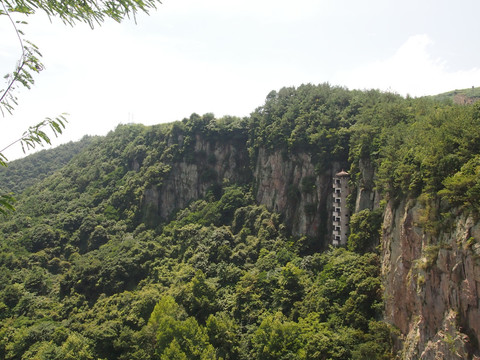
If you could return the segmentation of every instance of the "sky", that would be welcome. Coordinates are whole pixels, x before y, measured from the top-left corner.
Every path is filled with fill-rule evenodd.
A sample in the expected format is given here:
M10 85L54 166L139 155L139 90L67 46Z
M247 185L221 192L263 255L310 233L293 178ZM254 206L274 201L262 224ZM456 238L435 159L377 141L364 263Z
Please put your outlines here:
M304 83L320 84L326 82L351 89L377 89L417 97L480 85L480 23L477 18L480 11L480 0L368 0L364 1L352 0L163 0L156 10L120 24L110 21L92 30L86 23L70 27L39 12L27 18L28 25L23 26L26 37L40 48L45 69L35 77L35 85L30 89L17 92L19 103L12 115L0 116L0 149L17 139L29 126L62 113L69 113L67 129L52 145L78 140L85 135L105 135L121 123L140 123L149 125L180 120L193 114L214 113L217 118L225 115L246 116L263 104L268 93L286 86L298 86ZM12 71L20 55L20 50L15 34L6 16L0 17L0 71L2 75ZM13 146L3 152L10 161L22 155L20 146Z

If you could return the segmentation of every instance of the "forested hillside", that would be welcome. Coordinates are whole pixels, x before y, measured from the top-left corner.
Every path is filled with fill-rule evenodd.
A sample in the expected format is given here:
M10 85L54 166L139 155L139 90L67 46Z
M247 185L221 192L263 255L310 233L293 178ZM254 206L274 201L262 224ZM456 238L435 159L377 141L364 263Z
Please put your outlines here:
M10 192L19 193L66 165L74 156L80 152L95 139L86 135L81 141L67 143L50 150L42 150L36 153L30 155L26 158L9 162L8 167L0 167L0 178L1 190L4 192Z
M477 223L480 199L480 105L449 104L426 98L413 99L376 91L355 91L323 84L271 91L264 104L246 118L191 115L181 121L153 126L121 125L103 138L83 140L68 162L50 157L46 179L29 171L33 156L14 163L18 171L1 179L0 187L17 191L17 211L0 221L0 358L9 359L381 359L421 357L440 325L435 322L412 342L408 326L419 318L413 310L405 308L405 324L389 312L394 295L391 275L397 273L389 262L397 252L407 257L408 248L395 247L395 211L408 203L422 209L414 224L421 248L414 259L405 265L413 293L420 296L436 273L437 260L453 248L442 234L454 228L458 217L470 218L468 238L455 241L466 255L478 251ZM352 215L347 247L331 248L332 176L343 168L350 172L352 193L348 200ZM452 337L445 339L446 358L478 354L478 332L473 322L463 317L460 308ZM443 312L435 315L441 324ZM449 303L445 312L456 307Z
M465 104L472 104L480 100L480 90L472 85L472 88L462 89L458 90L458 89L444 93L433 96L436 100L448 103Z

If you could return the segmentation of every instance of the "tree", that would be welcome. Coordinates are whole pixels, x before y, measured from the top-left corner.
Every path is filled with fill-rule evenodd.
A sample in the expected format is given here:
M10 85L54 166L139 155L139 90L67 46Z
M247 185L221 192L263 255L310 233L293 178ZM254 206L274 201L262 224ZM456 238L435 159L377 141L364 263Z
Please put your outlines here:
M278 312L277 313L268 315L264 318L252 337L252 343L254 358L267 360L270 359L304 359L304 352L302 348L302 339L301 329L298 323L292 321L288 321L282 313Z
M155 351L158 359L196 359L201 360L214 359L214 348L209 342L208 336L204 327L200 326L196 320L192 317L186 317L184 311L175 301L172 296L164 296L156 305L150 317L149 324L155 331L156 335Z
M379 242L382 222L382 213L380 209L370 211L368 208L352 215L350 222L350 234L348 238L347 245L348 250L361 254L371 251L374 251Z
M6 16L11 23L16 33L21 51L20 57L14 70L6 75L6 87L0 90L0 111L4 116L5 112L11 113L18 103L15 92L19 86L29 89L34 83L33 74L38 73L44 69L40 59L42 55L36 45L26 39L23 31L19 26L27 24L24 20L14 21L12 15L16 13L28 16L35 14L38 10L46 13L48 17L59 17L64 23L72 26L79 22L85 22L92 28L96 25L100 25L107 17L119 22L127 18L136 18L136 14L140 11L148 13L150 9L155 9L160 0L84 0L80 1L70 0L63 1L55 0L51 1L43 0L34 1L28 0L1 0L0 15ZM61 134L67 121L65 113L53 119L48 118L31 127L19 138L0 150L0 166L6 166L8 160L3 154L4 150L17 143L20 143L24 151L37 145L50 144L50 137L47 133L47 128L55 136ZM14 210L13 204L15 200L12 195L3 193L0 188L0 213L5 214Z

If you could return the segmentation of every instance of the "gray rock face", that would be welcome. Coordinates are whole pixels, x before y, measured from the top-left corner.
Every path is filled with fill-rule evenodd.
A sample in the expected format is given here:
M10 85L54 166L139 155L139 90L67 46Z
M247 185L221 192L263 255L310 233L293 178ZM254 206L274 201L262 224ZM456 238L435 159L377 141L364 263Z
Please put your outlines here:
M155 206L159 221L165 220L177 210L184 208L191 202L204 197L212 185L226 182L243 184L251 179L251 172L248 166L248 155L245 147L239 147L234 144L221 141L207 141L199 135L195 137L193 160L189 161L185 159L173 163L169 172L161 187L147 188L144 194L145 206Z
M473 349L472 344L478 344L480 340L480 310L479 306L480 284L480 224L474 222L471 217L457 216L451 229L432 234L425 230L424 209L413 201L394 207L389 203L385 212L382 242L382 271L385 288L385 319L400 329L403 339L398 345L402 359L464 359Z
M357 193L355 205L355 213L365 209L370 209L379 208L380 196L378 192L375 188L375 170L372 164L368 161L364 160L360 160L359 163L360 174L361 174L357 187Z
M330 213L327 209L331 202L328 197L331 193L333 170L323 174L316 174L311 156L305 153L284 156L279 152L269 152L261 148L258 155L254 173L255 193L258 203L266 205L268 209L284 215L286 222L291 228L294 235L320 236L330 224Z
M316 173L310 154L304 153L284 155L281 151L268 151L261 148L252 164L244 142L208 141L197 134L195 140L193 158L188 161L184 158L171 164L171 168L161 186L148 188L144 191L143 206L150 218L155 217L159 222L169 218L176 210L184 208L191 202L203 197L214 184L233 183L248 183L253 181L255 195L258 204L264 205L270 210L280 213L294 235L306 235L319 238L324 247L330 239L331 225L331 209L332 179L334 172L340 170L337 166L321 174Z

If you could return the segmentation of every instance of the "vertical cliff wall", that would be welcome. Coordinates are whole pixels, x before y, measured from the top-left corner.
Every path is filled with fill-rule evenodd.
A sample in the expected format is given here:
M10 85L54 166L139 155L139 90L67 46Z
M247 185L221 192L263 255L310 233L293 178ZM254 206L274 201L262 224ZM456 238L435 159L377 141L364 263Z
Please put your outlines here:
M424 209L415 201L408 201L395 206L391 203L386 207L383 226L382 245L382 271L385 287L385 320L398 327L401 333L398 344L399 356L403 359L465 359L473 357L480 341L480 310L479 306L480 288L480 224L470 216L460 215L454 217L451 226L434 234L425 230Z
M331 207L332 179L334 171L330 169L320 174L316 172L311 156L305 153L289 154L283 154L279 151L268 151L263 148L259 150L254 172L254 179L255 195L258 203L266 205L270 209L283 215L285 221L294 235L306 235L314 237L320 237L327 242L330 238L326 235L331 223Z
M190 152L170 164L170 171L166 175L161 186L152 186L146 189L144 195L144 207L148 208L154 223L166 220L177 210L184 208L191 202L199 199L205 196L209 190L214 190L216 186L225 182L236 184L244 184L251 181L251 173L248 156L244 142L226 141L211 141L200 135L196 135Z
M416 198L397 203L391 202L385 206L381 242L382 274L384 286L385 312L385 320L399 329L399 335L396 342L396 351L399 359L480 359L478 352L480 340L480 222L472 216L453 210L447 214L443 223L433 223L428 221L427 211ZM359 173L357 181L355 211L378 208L380 201L380 196L375 186L375 169L369 161L361 160L358 165Z
M160 213L162 217L166 217L175 210L183 208L191 201L205 196L207 191L215 184L221 184L225 181L242 184L250 180L251 176L248 165L248 155L245 148L233 142L213 141L209 141L198 134L195 138L193 157L194 161L189 161L185 159L172 165L172 169L162 188L160 199L161 209Z
M148 219L154 219L151 224L167 219L177 210L186 207L189 203L205 196L208 191L226 181L232 184L242 184L253 183L253 193L258 204L265 205L268 209L280 213L292 234L300 236L306 235L317 239L320 247L326 247L331 241L331 210L332 178L334 173L340 170L340 164L333 164L331 168L321 173L315 170L315 165L309 153L288 153L260 148L254 159L250 158L244 141L207 140L203 135L197 135L188 156L184 154L181 158L169 164L170 168L160 186L151 186L145 189L143 203Z
M377 190L375 186L375 169L370 160L360 159L359 164L359 176L356 187L355 191L356 195L355 202L355 212L358 212L364 209L369 209L371 210L379 207L380 201L380 195Z

